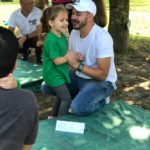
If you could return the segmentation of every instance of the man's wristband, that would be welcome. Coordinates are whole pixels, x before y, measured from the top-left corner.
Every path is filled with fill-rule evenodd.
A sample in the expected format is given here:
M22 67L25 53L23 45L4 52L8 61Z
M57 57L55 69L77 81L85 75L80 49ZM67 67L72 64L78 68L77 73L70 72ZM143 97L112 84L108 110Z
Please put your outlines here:
M83 71L84 65L83 63L80 63L77 70L81 72Z

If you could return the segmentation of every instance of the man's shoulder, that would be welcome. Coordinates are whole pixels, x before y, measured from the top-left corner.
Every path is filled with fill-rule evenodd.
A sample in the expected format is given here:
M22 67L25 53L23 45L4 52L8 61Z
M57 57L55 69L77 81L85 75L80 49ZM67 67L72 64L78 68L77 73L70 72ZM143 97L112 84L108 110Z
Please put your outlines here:
M21 98L27 100L25 99L29 99L31 102L31 100L36 102L36 99L35 95L31 92L23 89L20 89L15 92L18 94L18 98L20 98L21 96ZM25 98L23 98L23 97L24 97Z
M26 102L27 101L36 101L36 99L34 95L34 94L29 91L22 89L11 89L13 90L8 90L7 92L7 90L3 92L4 96L5 94L10 95L10 97L14 98L12 99L20 100L21 98L21 100Z
M21 89L16 89L16 93L17 92L21 94L29 96L33 96L33 93L27 90Z
M95 24L93 28L93 31L98 34L100 33L103 34L107 34L108 32L109 31L105 31L107 30L101 27L96 24Z
M111 38L111 35L110 34L106 29L99 26L95 24L93 30L92 31L94 35L96 38L100 38L104 39L107 38Z
M21 13L21 8L19 8L15 10L12 12L12 15L16 16L17 15Z
M32 92L22 89L18 89L16 88L14 89L9 90L1 89L0 88L0 93L1 97L0 102L3 103L11 103L13 107L19 107L19 105L21 109L23 106L25 110L26 108L28 109L33 108L31 109L37 110L38 108L37 100L35 96Z

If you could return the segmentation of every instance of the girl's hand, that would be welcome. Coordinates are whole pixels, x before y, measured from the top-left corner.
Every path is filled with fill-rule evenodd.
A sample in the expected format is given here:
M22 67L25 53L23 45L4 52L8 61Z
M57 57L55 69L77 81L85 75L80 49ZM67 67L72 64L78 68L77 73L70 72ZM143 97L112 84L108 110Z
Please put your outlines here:
M73 69L77 70L78 67L80 63L77 58L76 52L73 50L69 50L65 56L67 59L69 64Z
M82 53L78 52L77 51L76 56L78 61L81 62L85 60L85 57Z
M12 74L10 74L6 77L4 77L0 79L0 87L6 89L12 89L17 87L17 82L15 78L14 78Z

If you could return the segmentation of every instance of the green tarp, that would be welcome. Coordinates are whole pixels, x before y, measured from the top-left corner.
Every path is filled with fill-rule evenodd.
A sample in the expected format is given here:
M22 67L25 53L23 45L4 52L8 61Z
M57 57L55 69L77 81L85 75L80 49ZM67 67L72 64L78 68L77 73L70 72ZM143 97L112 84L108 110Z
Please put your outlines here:
M32 91L35 92L39 91L41 82L42 82L42 69L41 65L33 64L25 61L17 60L17 65L16 69L13 73L14 77L18 80L19 80L23 89L27 89Z
M98 112L94 113L91 115L84 117L80 117L73 115L68 115L54 119L40 121L38 136L35 144L33 145L32 150L150 150L150 112L149 112L138 107L129 105L122 101L117 101L107 105ZM65 132L55 131L56 120L60 120L80 122L84 122L86 125L86 130L84 134L70 133Z

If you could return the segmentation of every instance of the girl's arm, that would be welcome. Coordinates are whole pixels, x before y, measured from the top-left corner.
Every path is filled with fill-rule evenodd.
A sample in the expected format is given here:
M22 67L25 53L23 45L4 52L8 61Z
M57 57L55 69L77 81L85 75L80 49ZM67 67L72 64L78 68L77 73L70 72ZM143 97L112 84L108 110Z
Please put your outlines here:
M63 64L67 62L67 58L65 54L63 57L59 57L53 60L53 62L56 64L54 65L59 65Z

